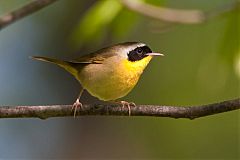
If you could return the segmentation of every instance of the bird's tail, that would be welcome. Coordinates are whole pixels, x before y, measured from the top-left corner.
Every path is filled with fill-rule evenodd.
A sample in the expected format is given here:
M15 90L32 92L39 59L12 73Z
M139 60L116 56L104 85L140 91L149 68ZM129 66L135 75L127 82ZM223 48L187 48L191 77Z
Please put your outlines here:
M63 68L69 72L76 77L77 75L77 69L75 68L73 63L67 61L59 60L51 58L39 56L34 56L30 57L30 58L41 61L48 62L55 64Z

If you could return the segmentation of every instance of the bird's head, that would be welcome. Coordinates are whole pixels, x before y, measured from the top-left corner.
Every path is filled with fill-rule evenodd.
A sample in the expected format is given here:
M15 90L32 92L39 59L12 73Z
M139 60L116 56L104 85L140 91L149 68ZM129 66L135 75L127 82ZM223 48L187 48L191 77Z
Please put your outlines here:
M126 59L131 62L135 62L140 61L147 57L151 56L163 56L163 54L159 53L152 52L152 51L146 44L138 42L124 42L126 43L121 43L114 46L113 45L113 50L114 48L116 54L121 57L121 58Z
M116 67L117 65L120 71L121 69L120 65L121 66L124 66L125 70L126 68L125 72L132 73L137 72L135 73L141 74L152 58L154 56L162 56L164 55L160 53L152 52L152 51L146 44L138 42L124 42L126 43L122 43L114 45L105 49L108 51L105 53L111 53L113 57L112 59L109 59L109 63L112 65L113 61Z

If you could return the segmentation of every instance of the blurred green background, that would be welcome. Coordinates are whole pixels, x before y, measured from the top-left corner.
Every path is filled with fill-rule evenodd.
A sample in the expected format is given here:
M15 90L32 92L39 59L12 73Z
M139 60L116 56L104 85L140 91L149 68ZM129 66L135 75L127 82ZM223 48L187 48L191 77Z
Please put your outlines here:
M155 51L160 51L166 55L162 58L155 58L147 68L138 84L134 89L124 100L133 101L138 104L191 105L206 104L240 97L240 48L239 33L240 21L239 10L227 13L202 24L194 25L177 25L151 19L128 10L116 0L61 0L7 27L0 31L0 105L36 105L59 104L72 104L77 96L80 86L72 76L60 68L53 65L32 60L27 57L34 55L40 55L61 58L71 58L86 54L111 44L128 41L140 41L146 43ZM91 159L240 159L240 124L239 111L225 113L193 120L162 118L136 117L103 117L51 118L46 120L32 119L0 119L0 159L72 159L76 158ZM180 1L172 0L145 0L145 2L174 8L189 9L199 9L208 11L231 3L235 0L184 0ZM0 0L0 15L5 13L29 2L29 0ZM82 99L82 103L102 103L85 92Z

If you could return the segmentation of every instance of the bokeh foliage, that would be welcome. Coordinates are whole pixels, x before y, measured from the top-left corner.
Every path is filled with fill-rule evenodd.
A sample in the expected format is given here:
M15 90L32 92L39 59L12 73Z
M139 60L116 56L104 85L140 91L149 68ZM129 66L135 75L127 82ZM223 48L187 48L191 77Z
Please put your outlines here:
M54 65L32 61L27 57L33 55L41 55L65 58L70 58L88 53L108 45L125 41L139 41L147 43L154 50L164 53L166 57L160 58L155 58L146 69L138 84L134 89L124 100L133 101L137 104L195 105L215 102L240 97L240 64L239 36L239 10L222 15L202 24L192 25L178 25L157 21L128 10L116 0L83 1L73 0L60 0L52 5L11 25L0 32L0 81L1 85L0 96L1 105L12 105L60 104L73 103L79 91L79 84L67 73ZM129 117L85 117L76 119L70 118L55 118L44 121L31 119L23 120L0 120L0 158L57 158L61 159L78 158L87 158L156 159L240 159L240 152L239 111L234 111L191 121L186 120L163 118ZM200 9L206 11L234 2L234 0L203 0L199 1L191 0L178 1L172 0L144 0L145 3L184 9ZM28 0L0 0L0 14L4 13L30 1ZM82 103L102 103L88 94L84 94Z

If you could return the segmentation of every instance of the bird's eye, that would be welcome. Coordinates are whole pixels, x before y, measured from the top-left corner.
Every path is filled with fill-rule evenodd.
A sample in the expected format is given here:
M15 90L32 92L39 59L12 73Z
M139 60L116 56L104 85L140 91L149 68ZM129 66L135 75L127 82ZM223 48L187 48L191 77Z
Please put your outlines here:
M150 48L147 46L143 46L139 47L139 46L130 51L129 52L127 55L128 55L128 60L133 62L136 61L143 59L143 58L149 56L145 54L147 53L151 53L152 52Z
M137 54L142 54L143 50L141 48L137 48L136 50Z

